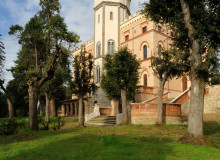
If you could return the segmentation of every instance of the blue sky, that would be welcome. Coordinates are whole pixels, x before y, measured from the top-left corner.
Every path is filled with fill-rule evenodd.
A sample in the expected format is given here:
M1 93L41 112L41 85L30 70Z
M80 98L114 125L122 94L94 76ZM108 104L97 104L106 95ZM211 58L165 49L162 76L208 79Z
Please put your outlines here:
M18 44L16 39L8 35L8 32L11 25L18 24L24 26L33 15L36 14L39 9L39 4L38 6L40 0L0 0L0 34L2 35L1 40L5 45L5 50L6 54L5 69L4 76L7 83L12 77L11 73L5 70L11 68L14 64L13 60L16 60L17 54L19 51L20 47ZM61 14L64 18L68 26L69 30L73 31L80 35L82 43L92 38L94 29L93 28L94 24L93 23L93 0L60 0L62 5ZM136 12L140 9L140 4L147 0L131 0L131 12L132 14Z

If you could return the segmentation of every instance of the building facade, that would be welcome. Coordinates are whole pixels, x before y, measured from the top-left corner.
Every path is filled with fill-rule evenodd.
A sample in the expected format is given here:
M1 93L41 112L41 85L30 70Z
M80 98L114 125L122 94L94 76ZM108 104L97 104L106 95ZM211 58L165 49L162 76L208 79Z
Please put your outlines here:
M131 16L130 7L131 0L94 0L94 38L83 44L85 47L88 53L92 54L94 58L94 81L98 88L95 93L92 94L90 101L90 108L87 112L92 112L92 108L95 103L99 104L101 114L110 114L112 106L110 100L108 100L104 92L100 86L101 75L103 71L104 59L107 54L113 54L122 46L128 46L129 50L135 55L140 64L139 75L139 81L138 85L139 89L139 93L135 97L135 102L140 103L147 101L157 96L158 88L159 90L159 79L155 76L151 66L151 57L158 53L161 49L165 50L171 47L171 43L172 32L166 24L157 24L145 18L146 17L138 12ZM165 85L164 93L168 95L168 98L174 98L180 94L189 87L190 83L188 77L184 77L182 78L169 80ZM73 57L81 52L81 46L74 50Z

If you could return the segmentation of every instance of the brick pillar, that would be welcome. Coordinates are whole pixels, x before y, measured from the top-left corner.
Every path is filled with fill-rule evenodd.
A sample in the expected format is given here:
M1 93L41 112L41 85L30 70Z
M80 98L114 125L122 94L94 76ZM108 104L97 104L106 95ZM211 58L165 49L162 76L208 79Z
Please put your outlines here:
M66 116L69 116L69 104L66 104Z
M75 117L79 116L78 115L78 103L76 102L74 103L75 109Z
M70 116L73 116L73 103L70 103Z
M62 105L62 112L61 116L65 116L65 105Z

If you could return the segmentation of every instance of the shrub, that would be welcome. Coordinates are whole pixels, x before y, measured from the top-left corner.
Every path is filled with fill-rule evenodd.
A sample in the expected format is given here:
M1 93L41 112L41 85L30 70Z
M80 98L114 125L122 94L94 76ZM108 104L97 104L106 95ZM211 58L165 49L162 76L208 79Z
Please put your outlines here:
M23 121L18 121L14 118L12 119L6 119L1 121L0 124L0 133L5 135L9 135L16 134L18 133L18 129L22 127L25 128L25 122Z
M56 117L55 121L53 123L53 130L60 130L60 128L64 126L65 122L64 119L59 116L60 117Z

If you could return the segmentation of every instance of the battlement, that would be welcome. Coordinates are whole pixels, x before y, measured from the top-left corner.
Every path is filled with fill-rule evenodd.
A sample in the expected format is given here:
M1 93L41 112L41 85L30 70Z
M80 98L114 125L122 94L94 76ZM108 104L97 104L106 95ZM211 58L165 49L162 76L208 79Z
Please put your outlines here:
M128 18L121 22L121 23L120 27L123 28L135 22L139 19L143 18L145 16L143 15L142 15L140 11L135 13L133 13L135 14L128 17Z
M76 52L82 48L82 46L86 46L94 42L94 38L93 38L89 40L84 43L78 47L74 49L73 53Z

